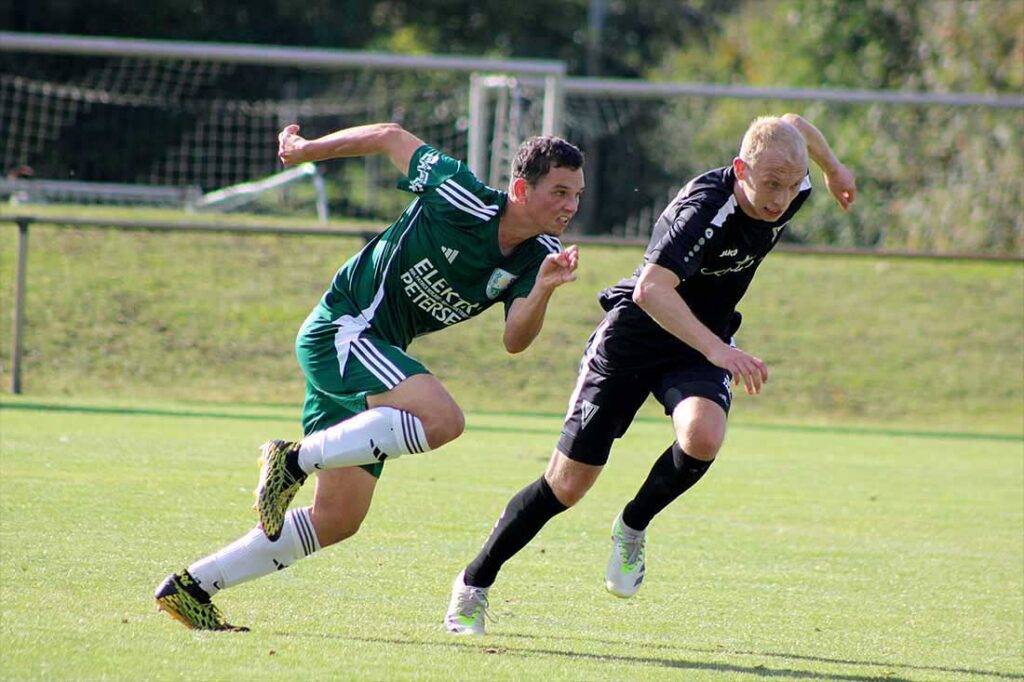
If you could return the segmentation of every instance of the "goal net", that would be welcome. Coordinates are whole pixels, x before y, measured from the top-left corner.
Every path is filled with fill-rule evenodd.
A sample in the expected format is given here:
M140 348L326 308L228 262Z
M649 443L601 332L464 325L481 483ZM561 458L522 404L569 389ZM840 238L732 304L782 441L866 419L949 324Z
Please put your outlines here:
M276 135L286 124L300 122L304 136L315 137L340 128L376 121L399 122L447 153L464 158L467 151L467 75L459 72L285 67L207 60L75 55L0 53L0 127L4 132L2 167L6 182L76 181L84 186L190 187L204 194L269 177L283 169L276 157ZM332 162L321 169L333 213L356 217L387 217L398 211L408 198L392 191L397 176L384 159L373 157ZM300 182L274 189L285 201L263 199L247 204L247 209L312 207L316 197L314 182ZM139 190L132 192L77 192L72 202L89 195L95 201L156 201L159 192Z

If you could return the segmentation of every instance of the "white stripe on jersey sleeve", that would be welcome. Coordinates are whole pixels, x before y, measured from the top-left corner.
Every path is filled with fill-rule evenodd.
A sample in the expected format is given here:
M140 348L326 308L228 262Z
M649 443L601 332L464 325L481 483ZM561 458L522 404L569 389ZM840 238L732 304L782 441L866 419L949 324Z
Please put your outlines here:
M498 206L485 204L482 200L460 184L449 179L441 183L459 195L461 195L467 204L489 213L496 214L498 210Z
M537 235L536 240L550 253L558 254L561 250L561 242L555 237L548 235Z
M720 228L727 218L735 212L737 206L737 202L734 195L730 195L728 200L722 207L711 221L712 225Z
M483 210L469 205L460 197L456 195L448 188L447 183L438 186L436 192L455 208L474 216L484 221L489 221L495 216Z

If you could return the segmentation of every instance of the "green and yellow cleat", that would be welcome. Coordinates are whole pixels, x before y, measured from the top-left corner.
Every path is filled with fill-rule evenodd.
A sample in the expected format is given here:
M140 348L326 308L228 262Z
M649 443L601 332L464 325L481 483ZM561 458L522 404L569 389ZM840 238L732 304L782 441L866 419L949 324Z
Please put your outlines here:
M157 607L190 629L216 631L248 632L249 628L229 624L207 594L194 580L187 570L183 570L180 574L176 573L171 575L158 586L155 595Z
M298 451L299 443L272 439L260 447L261 456L258 462L261 468L258 484L255 492L256 500L254 507L258 513L261 527L269 540L275 541L280 537L287 511L291 502L306 479L306 475L294 473L288 465L287 459L289 454Z

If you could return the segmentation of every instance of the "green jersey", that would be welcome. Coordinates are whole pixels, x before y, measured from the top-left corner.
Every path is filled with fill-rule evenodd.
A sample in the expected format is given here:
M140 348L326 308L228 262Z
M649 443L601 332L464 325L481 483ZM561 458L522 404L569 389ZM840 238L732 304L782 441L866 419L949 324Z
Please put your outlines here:
M506 314L514 299L529 295L544 257L561 249L558 239L544 234L524 241L508 256L502 255L498 240L499 219L507 207L507 193L485 186L460 162L424 144L412 155L408 176L399 180L398 187L417 196L400 217L341 267L315 310L317 316L332 323L356 325L403 349L415 338L474 317L499 301L504 302Z

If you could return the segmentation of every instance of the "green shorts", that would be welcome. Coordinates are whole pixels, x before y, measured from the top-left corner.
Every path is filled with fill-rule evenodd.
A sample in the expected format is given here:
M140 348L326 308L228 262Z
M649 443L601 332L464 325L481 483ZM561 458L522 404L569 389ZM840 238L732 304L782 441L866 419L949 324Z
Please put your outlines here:
M425 366L402 349L377 337L362 318L346 316L334 322L320 318L314 310L302 325L296 339L296 354L306 379L306 390L302 424L305 435L333 426L367 409L366 397L388 391L412 375L430 373ZM384 463L374 463L362 467L376 477L380 476Z

